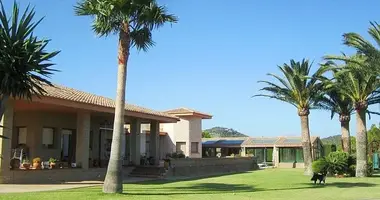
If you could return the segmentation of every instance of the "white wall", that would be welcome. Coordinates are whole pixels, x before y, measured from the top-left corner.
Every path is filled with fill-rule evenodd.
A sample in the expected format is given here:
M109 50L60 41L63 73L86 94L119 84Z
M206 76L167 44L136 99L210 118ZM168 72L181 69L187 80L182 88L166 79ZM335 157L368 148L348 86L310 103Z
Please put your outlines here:
M177 123L166 123L164 124L160 124L160 130L167 133L167 136L160 137L162 141L162 143L160 143L160 149L162 153L164 156L168 153L172 153L176 151L176 137L174 128L176 124Z
M176 151L176 142L186 142L185 156L193 158L202 158L201 136L202 138L202 119L197 117L181 117L177 123L167 124L161 124L162 131L169 133L166 139L166 145L165 149L168 153ZM191 153L191 142L198 142L198 153Z

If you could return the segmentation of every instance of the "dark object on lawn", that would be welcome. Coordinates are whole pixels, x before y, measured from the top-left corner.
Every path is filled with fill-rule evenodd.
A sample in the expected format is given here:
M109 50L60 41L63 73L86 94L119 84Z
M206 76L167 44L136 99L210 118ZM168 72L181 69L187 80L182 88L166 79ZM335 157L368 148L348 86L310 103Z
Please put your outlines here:
M312 182L313 180L315 185L318 179L319 180L319 184L321 184L322 181L325 185L326 174L324 173L314 173L312 178L311 179Z

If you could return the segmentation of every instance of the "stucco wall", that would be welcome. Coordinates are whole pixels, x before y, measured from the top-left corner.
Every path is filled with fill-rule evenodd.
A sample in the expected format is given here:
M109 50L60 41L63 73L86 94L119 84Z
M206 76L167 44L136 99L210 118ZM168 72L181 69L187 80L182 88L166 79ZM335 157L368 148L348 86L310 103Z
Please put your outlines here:
M160 128L162 131L167 133L167 136L161 137L163 141L162 143L163 145L160 144L160 148L164 155L165 157L166 153L171 153L176 151L176 136L174 128L175 128L175 124L173 123L167 123L165 124L160 124Z
M189 144L190 150L190 156L188 157L195 158L201 158L202 156L202 120L203 119L194 117L189 119L190 127L190 131L189 135L190 139L190 146ZM191 153L191 143L193 142L197 142L198 144L198 153Z
M189 133L190 129L189 128L190 124L187 118L182 118L175 124L174 124L175 144L178 142L185 142L186 144L186 148L184 154L187 156L191 155L190 154L190 147L189 140L190 138Z

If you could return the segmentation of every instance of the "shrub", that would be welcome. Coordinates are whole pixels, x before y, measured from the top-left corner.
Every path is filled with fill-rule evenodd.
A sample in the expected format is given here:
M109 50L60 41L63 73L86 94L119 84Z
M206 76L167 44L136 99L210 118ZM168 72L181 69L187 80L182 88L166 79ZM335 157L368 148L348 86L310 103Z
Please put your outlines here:
M185 158L185 155L183 153L179 153L178 156L178 158Z
M312 163L312 169L314 173L326 173L328 169L328 164L324 158L320 158L322 159L317 160Z
M356 173L356 164L352 164L354 165L350 165L347 171L347 173L350 175L348 176L355 177Z
M334 175L336 175L334 174L342 175L347 172L348 167L348 163L349 157L348 153L339 151L340 152L331 152L326 158L326 160L328 164L328 172Z

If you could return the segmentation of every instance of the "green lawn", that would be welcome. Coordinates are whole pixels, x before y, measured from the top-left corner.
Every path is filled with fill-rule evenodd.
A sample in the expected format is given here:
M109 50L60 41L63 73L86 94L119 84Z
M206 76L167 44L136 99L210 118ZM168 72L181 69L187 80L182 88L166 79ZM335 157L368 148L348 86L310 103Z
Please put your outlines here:
M380 177L360 178L332 178L328 177L326 185L313 185L310 180L310 177L303 176L301 170L287 169L267 169L269 170L256 171L245 173L193 180L170 182L158 181L124 185L125 194L119 195L105 195L101 193L101 187L96 187L48 192L6 194L0 195L1 200L9 199L16 200L20 199L24 200L59 199L69 199L73 200L86 199L155 199L211 199L215 200L248 199L291 199L295 200L304 199L310 200L343 199L361 199L380 198Z

